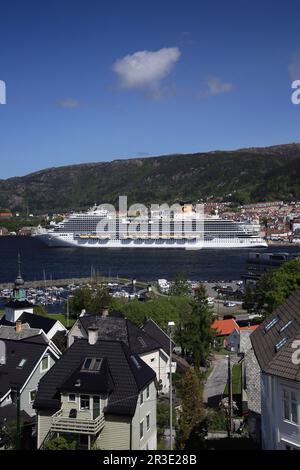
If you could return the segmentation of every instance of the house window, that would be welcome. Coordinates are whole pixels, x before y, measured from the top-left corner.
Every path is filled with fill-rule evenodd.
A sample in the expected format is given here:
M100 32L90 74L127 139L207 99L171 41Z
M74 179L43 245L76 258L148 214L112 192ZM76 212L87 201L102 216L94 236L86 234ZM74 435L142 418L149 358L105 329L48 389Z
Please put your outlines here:
M49 356L47 355L43 357L41 364L41 368L42 372L43 372L49 369Z
M69 394L68 397L68 401L71 402L76 402L76 394Z
M150 396L150 388L148 384L146 391L146 394L147 400Z
M141 421L140 424L140 438L141 440L144 436L144 421Z
M297 395L295 392L284 389L283 392L283 401L284 419L294 423L298 423L298 412Z
M147 431L149 431L150 427L150 413L146 415L146 423Z
M83 410L89 410L90 408L90 397L87 395L81 395L80 398L80 409Z
M29 403L33 403L36 397L36 392L37 394L36 390L33 390L29 391Z
M141 392L140 399L140 404L141 406L144 402L143 392Z

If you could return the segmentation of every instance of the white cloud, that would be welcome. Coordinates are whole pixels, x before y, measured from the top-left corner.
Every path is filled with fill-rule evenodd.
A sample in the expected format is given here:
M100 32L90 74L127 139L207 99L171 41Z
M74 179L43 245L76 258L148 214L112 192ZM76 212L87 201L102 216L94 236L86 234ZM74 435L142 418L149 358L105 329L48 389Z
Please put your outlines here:
M228 82L224 82L219 78L215 76L209 76L207 79L206 83L207 87L206 95L209 96L214 96L220 94L229 93L234 89L234 85Z
M289 73L290 77L292 80L296 80L300 79L300 52L296 52L292 57L289 66Z
M163 48L157 51L139 51L117 60L113 65L113 70L118 76L120 86L125 89L141 89L145 91L147 95L154 99L160 100L162 96L161 82L170 72L181 55L179 48L175 47Z
M78 100L71 98L64 98L59 102L59 106L63 108L76 108L80 107L80 103Z

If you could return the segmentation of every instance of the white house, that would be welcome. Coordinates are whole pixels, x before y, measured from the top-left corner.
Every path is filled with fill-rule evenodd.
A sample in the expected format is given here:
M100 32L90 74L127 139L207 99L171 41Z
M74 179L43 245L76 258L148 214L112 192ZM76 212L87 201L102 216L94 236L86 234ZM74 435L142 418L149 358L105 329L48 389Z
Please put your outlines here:
M139 328L130 321L117 312L112 312L108 316L108 312L105 308L102 315L81 315L71 328L68 335L68 346L70 347L76 339L88 339L88 331L90 327L94 327L97 331L97 336L98 340L111 340L122 341L148 365L155 372L161 393L168 393L169 389L169 380L170 364L169 351L162 347L160 343L143 328ZM176 369L176 363L171 362L172 374Z
M262 445L265 450L300 450L300 290L297 290L280 306L271 314L251 336L251 341L261 372L261 419Z

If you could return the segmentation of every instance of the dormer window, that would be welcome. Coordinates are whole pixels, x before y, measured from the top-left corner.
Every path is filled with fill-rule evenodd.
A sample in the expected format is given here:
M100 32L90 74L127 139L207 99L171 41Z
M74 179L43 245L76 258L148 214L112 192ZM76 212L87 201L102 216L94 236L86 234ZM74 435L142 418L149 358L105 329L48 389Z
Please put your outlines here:
M93 371L96 372L100 370L103 359L101 358L86 358L83 363L82 369L81 369L82 371L93 372Z

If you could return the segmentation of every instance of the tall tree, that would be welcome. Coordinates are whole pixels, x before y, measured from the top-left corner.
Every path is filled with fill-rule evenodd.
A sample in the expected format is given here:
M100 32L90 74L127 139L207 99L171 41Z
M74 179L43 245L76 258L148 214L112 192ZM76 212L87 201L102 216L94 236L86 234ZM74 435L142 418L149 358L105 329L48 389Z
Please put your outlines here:
M101 313L102 308L109 305L111 301L111 298L107 289L103 285L98 285L95 289L91 289L86 287L75 290L73 296L70 300L70 316L77 317L80 313L84 308L88 314L97 314Z
M194 368L189 368L182 379L182 387L183 393L181 397L182 399L182 404L178 419L178 428L176 432L176 449L184 449L187 445L190 438L195 429L199 428L199 427L205 418L205 412L202 400L202 384L199 375Z
M177 274L173 283L170 289L169 294L173 296L188 296L190 293L190 289L188 284L185 278L182 274Z
M181 338L186 350L190 351L192 353L195 366L198 367L205 362L209 354L211 344L213 340L215 333L211 326L213 322L213 315L212 310L208 303L206 290L204 285L200 284L190 312L188 312L182 326Z
M268 272L259 280L254 288L249 288L246 293L243 307L250 311L254 311L261 314L266 317L268 315L276 308L294 291L300 287L300 260L293 260L283 264L280 268Z

